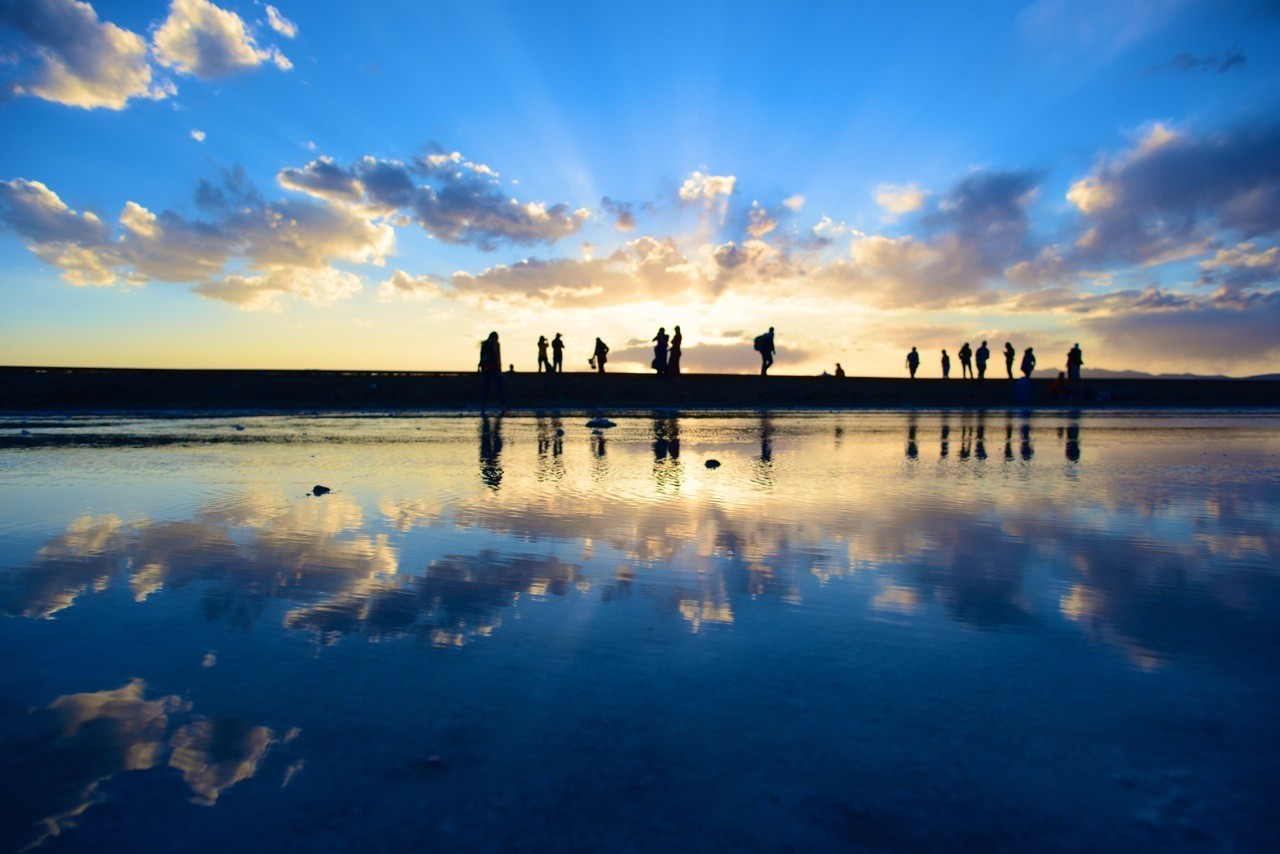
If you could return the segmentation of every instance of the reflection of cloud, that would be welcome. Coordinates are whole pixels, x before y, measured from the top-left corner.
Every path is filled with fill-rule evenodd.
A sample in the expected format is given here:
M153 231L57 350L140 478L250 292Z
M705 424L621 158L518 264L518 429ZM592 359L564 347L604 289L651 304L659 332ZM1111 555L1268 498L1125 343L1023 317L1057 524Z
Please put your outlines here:
M146 700L146 682L135 678L118 689L61 696L32 716L41 727L17 753L16 779L28 780L28 785L13 787L5 808L33 819L29 826L6 828L0 839L13 849L33 846L78 824L88 809L105 799L103 784L124 772L146 770L166 765L180 770L197 803L213 805L222 791L253 776L275 737L270 729L229 720L214 721L191 713L191 704L174 694Z

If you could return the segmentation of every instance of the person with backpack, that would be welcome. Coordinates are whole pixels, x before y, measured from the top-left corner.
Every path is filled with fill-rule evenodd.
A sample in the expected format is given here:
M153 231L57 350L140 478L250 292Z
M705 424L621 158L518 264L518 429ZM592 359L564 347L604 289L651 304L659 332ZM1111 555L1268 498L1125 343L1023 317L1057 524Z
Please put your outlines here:
M1075 343L1072 349L1068 352L1066 362L1068 379L1075 381L1080 380L1080 369L1083 363L1082 352L1078 343Z
M1036 358L1033 352L1033 348L1028 347L1025 351L1021 363L1021 370L1025 378L1030 378L1035 368L1036 362Z
M770 327L767 333L761 334L754 339L754 349L761 354L762 361L761 372L761 376L766 376L768 369L773 363L773 356L776 352L774 341L774 327Z

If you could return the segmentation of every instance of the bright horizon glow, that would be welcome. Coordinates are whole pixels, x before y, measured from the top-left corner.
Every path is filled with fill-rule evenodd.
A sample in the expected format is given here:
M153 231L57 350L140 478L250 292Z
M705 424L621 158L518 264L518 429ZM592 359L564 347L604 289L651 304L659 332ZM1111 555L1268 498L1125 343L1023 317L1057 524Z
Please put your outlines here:
M770 8L769 27L729 5L653 3L640 12L588 4L374 4L354 17L346 4L321 2L0 0L7 153L0 174L0 365L473 371L480 339L497 329L506 362L533 371L538 335L565 335L567 370L584 370L596 335L611 346L610 371L646 371L656 328L683 327L687 371L755 372L751 337L776 326L779 374L903 375L906 350L920 348L923 376L937 376L940 349L1035 347L1041 369L1059 367L1077 340L1089 369L1249 376L1280 371L1280 95L1279 15L1265 7L1191 0L1007 2L973 9L938 3L922 9Z

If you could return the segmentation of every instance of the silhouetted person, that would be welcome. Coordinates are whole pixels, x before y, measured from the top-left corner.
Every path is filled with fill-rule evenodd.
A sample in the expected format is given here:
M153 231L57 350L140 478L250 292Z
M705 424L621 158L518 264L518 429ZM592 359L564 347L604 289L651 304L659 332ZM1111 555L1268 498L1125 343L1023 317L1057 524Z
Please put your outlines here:
M1050 400L1061 400L1066 398L1068 394L1068 383L1065 373L1059 372L1058 376L1054 379L1049 388L1048 392Z
M669 336L661 326L653 339L652 339L655 344L652 366L660 378L666 373L667 365Z
M1013 364L1016 356L1016 352L1010 342L1006 342L1003 353L1005 357L1007 371L1009 380L1014 379L1013 372Z
M768 332L758 336L754 339L753 346L755 350L761 354L762 361L761 376L767 375L767 370L774 362L773 356L776 351L774 341L774 327L770 327Z
M1069 379L1075 381L1080 380L1080 369L1083 363L1082 354L1079 343L1075 343L1073 347L1067 354L1067 371Z
M906 364L909 370L911 379L914 379L920 363L920 357L914 345L906 358Z
M670 341L670 346L668 358L667 371L668 376L674 379L678 377L680 373L680 362L682 355L682 343L683 337L679 325L674 327L674 334Z
M1021 370L1025 378L1030 378L1035 368L1036 363L1036 359L1033 352L1033 348L1028 347L1025 351L1021 363Z
M506 400L501 365L501 357L498 333L493 330L486 340L480 343L480 356L478 367L482 377L482 413L487 412L487 405L491 388L496 388L500 403L505 413L506 407Z
M561 333L557 332L554 337L551 343L553 363L553 370L557 373L563 372L563 353L565 345Z
M607 360L608 347L598 336L595 341L594 353L588 363L601 374L605 373L605 364Z
M984 340L976 352L975 357L977 373L977 378L981 380L985 378L985 372L988 361L990 357L990 352L987 345L987 341Z
M843 378L846 376L845 372L840 363L836 362L835 377L838 378Z
M972 355L972 351L968 342L965 342L958 353L962 369L962 378L973 378Z
M950 358L945 349L943 349L941 358L942 376L945 380L949 378L949 374L951 362Z
M551 373L553 369L548 356L549 341L544 336L540 336L537 343L538 355L538 362L537 373L543 373L545 367L546 373Z

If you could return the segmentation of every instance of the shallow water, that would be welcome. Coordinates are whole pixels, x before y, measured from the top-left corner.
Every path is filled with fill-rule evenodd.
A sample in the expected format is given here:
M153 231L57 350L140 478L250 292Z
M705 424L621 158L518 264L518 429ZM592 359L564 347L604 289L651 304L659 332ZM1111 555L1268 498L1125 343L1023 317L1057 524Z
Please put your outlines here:
M10 851L38 841L51 850L424 848L1097 849L1278 850L1280 788L1280 416L1232 413L1023 414L1006 412L631 416L595 436L580 416L97 418L0 419L0 777L4 782L0 847Z

